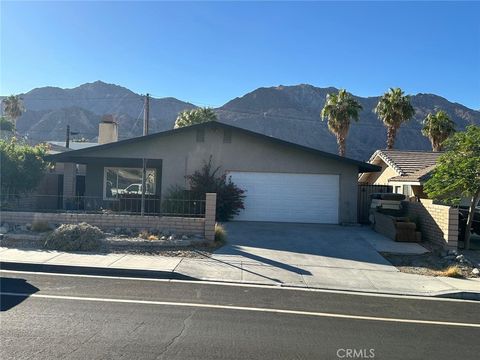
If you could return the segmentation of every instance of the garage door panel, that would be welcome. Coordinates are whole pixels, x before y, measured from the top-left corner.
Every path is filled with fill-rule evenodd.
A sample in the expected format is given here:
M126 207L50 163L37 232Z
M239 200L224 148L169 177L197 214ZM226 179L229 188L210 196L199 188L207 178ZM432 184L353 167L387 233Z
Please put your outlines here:
M245 209L234 220L259 221L307 222L314 223L338 223L339 179L339 175L310 174L262 173L248 172L230 172L231 180L241 188L246 190Z

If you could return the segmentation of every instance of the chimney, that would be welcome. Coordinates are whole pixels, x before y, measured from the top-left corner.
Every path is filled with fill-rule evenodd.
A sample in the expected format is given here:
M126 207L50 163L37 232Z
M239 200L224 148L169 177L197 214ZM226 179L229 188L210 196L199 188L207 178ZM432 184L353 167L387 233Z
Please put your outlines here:
M114 119L113 115L108 114L103 116L102 120L99 124L99 128L98 143L103 144L118 141L118 126Z

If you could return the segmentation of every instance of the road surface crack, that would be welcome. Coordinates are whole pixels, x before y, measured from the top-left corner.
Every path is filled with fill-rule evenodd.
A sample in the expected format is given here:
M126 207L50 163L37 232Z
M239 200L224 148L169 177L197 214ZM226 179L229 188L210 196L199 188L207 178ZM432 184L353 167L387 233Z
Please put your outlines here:
M190 315L183 320L182 326L178 334L173 337L172 338L166 345L159 355L155 358L158 359L162 359L163 357L166 353L183 334L186 328L186 324L188 320L190 320L192 316L197 312L195 310L190 313Z

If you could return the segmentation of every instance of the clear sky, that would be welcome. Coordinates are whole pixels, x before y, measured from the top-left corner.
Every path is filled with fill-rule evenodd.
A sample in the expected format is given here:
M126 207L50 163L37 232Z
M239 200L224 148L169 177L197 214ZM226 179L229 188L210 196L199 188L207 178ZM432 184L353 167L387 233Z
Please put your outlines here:
M409 93L430 92L480 110L480 2L366 2L106 2L100 1L68 2L43 2L1 1L1 94L21 93L42 86L74 87L86 82L100 80L125 86L139 93L149 92L157 97L170 96L201 105L217 106L258 87L307 83L321 87L332 86L345 88L354 94L364 96L379 95L389 87L400 87Z

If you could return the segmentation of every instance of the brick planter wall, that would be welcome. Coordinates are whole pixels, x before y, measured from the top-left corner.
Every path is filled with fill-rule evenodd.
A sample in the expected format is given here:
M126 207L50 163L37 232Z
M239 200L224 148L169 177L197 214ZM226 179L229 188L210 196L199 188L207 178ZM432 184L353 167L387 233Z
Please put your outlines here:
M407 210L407 216L413 220L417 217L420 224L420 230L424 239L450 249L456 249L458 245L458 232L459 220L458 209L443 205L433 204L433 201L428 199L422 199L421 202L402 202Z
M140 230L145 229L156 229L165 231L169 230L180 234L199 235L210 241L214 239L215 218L216 212L215 206L216 202L216 194L207 194L206 201L206 213L204 218L175 217L165 216L149 216L110 214L61 213L32 212L14 211L2 211L0 214L0 219L2 223L18 224L22 225L36 221L44 221L57 224L86 222L92 225L97 226L103 229L122 228L131 228Z

